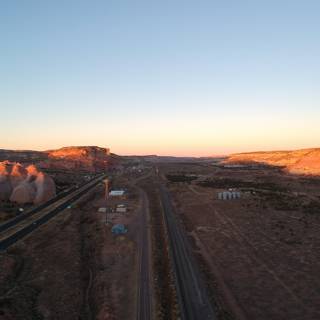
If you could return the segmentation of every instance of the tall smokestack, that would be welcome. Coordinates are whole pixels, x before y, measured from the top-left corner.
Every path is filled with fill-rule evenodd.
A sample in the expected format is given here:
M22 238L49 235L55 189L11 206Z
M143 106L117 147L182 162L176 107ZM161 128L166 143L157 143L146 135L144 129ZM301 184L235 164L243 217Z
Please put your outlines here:
M107 199L109 194L109 181L108 179L104 179L103 181L105 185L105 194L104 198Z

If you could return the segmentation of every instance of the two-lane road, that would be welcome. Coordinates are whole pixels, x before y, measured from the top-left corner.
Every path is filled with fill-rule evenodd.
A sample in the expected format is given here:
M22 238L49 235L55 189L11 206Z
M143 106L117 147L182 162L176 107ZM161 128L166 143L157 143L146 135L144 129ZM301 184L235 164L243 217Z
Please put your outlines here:
M175 216L174 209L171 202L170 195L164 184L160 184L160 191L161 201L164 213L164 217L169 237L171 253L173 261L175 275L179 302L181 313L181 318L184 320L213 320L217 318L210 302L205 284L200 272L199 268L194 258L183 228L177 220Z
M147 195L143 189L139 188L140 197L141 201L141 217L141 233L139 241L139 278L138 289L137 312L137 320L152 320L152 295L151 291L150 268L150 253L148 228L149 204Z

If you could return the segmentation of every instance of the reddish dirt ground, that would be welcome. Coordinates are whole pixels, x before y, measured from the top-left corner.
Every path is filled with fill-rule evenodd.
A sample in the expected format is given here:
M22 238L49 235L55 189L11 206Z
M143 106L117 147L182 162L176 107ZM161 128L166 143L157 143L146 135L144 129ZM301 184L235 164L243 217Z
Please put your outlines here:
M75 319L131 319L135 312L137 275L137 258L136 239L139 229L136 207L137 203L137 195L133 192L130 200L131 208L126 218L126 222L130 226L127 234L122 236L114 236L111 232L111 227L105 224L105 214L96 212L103 203L103 187L101 186L72 209L66 210L9 250L9 252L0 256L1 269L0 284L0 319L25 319Z
M175 202L177 212L184 223L195 246L195 252L199 256L207 275L209 286L222 297L236 319L315 320L320 318L319 300L320 296L320 282L319 278L320 262L320 228L319 203L319 180L287 175L272 169L250 171L233 169L228 170L201 166L175 166L171 164L162 166L162 174L197 174L199 179L189 183L169 183ZM218 188L201 186L198 182L208 179L217 179L228 179L226 185L233 179L233 183L253 181L255 185L254 191L245 195L239 200L225 201L216 199ZM260 191L265 186L268 190ZM285 191L277 192L278 188ZM258 189L256 182L260 184Z

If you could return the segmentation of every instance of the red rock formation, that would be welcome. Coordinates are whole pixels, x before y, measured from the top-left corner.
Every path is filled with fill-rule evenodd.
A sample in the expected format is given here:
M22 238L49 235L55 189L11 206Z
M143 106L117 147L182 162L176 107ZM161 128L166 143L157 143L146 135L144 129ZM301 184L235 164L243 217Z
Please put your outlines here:
M239 163L259 163L277 166L281 166L285 167L288 171L292 173L301 174L320 175L320 148L316 148L312 149L306 149L291 151L258 152L234 154L228 157L224 162L230 164Z
M30 165L26 168L29 179L31 179L31 177L37 177L37 176L39 173L39 171L35 165Z
M33 184L25 180L15 187L10 197L10 201L15 202L21 204L29 203L33 203L36 195L37 190L36 189Z
M0 200L7 200L9 199L12 192L12 187L10 181L10 179L5 175L0 175Z
M93 172L106 169L108 165L110 153L109 149L95 146L84 146L82 147L66 147L56 150L47 151L48 155L48 160L41 163L42 167L58 169L76 170L80 170Z
M55 196L56 192L55 184L52 178L40 171L33 165L31 165L26 168L18 163L13 163L6 161L4 162L0 162L0 200L9 200L20 204L27 203L32 203L36 204L44 202Z
M36 205L37 204L47 201L53 197L54 197L56 193L56 189L55 184L52 178L44 173L40 172L37 176L36 181L35 179L34 184L35 186L37 191L35 197L33 201Z
M11 173L10 174L10 178L11 184L13 188L20 184L26 178L28 173L26 169L21 164L17 163L15 163L12 167Z
M0 175L2 176L6 176L10 175L12 166L9 161L2 161L4 162L0 162Z

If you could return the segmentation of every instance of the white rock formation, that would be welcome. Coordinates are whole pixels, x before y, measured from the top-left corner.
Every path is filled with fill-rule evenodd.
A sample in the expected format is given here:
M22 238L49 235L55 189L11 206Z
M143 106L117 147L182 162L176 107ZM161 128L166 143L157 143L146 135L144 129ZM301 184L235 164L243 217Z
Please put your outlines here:
M48 200L56 195L56 188L53 179L45 173L39 171L34 165L30 165L26 168L18 163L12 163L5 161L0 163L0 200L9 200L20 204L29 203L39 204Z

